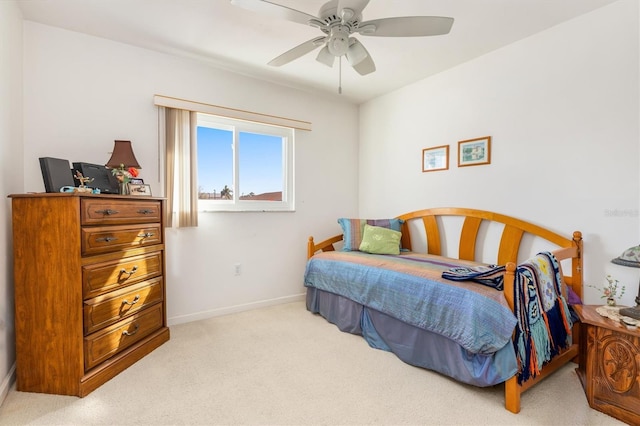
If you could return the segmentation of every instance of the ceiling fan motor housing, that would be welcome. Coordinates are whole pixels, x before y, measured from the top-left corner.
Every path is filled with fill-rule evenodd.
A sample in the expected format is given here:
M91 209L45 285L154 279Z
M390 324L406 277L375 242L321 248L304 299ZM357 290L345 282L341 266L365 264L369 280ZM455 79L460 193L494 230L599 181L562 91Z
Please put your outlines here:
M332 26L337 24L348 25L351 32L357 28L362 19L362 14L360 13L356 15L352 9L344 9L341 16L337 8L338 6L338 0L331 0L321 7L318 13L319 20L325 24L329 28Z

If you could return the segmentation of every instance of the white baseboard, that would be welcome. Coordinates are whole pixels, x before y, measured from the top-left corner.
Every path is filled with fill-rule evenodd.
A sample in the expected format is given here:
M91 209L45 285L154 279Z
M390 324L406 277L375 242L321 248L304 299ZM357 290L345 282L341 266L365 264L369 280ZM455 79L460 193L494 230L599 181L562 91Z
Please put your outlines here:
M217 309L186 315L171 317L167 319L168 324L169 326L201 320L224 315L251 310L271 306L287 303L296 302L305 300L306 294L302 292L302 294L266 300Z
M12 385L15 381L15 376L16 364L14 363L10 369L8 373L0 384L0 404L1 406L4 402Z

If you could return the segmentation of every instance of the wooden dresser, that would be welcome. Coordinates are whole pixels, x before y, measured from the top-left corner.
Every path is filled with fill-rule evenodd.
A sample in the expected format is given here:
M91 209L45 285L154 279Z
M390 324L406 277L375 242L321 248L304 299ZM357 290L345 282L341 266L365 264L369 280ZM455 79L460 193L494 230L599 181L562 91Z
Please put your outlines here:
M164 200L158 198L66 193L11 195L13 232L17 390L22 391L85 396L168 340L165 299Z
M619 323L599 315L596 311L597 306L589 305L575 305L574 307L581 320L582 335L579 366L576 371L585 391L588 403L591 407L632 425L640 425L640 330L629 330Z

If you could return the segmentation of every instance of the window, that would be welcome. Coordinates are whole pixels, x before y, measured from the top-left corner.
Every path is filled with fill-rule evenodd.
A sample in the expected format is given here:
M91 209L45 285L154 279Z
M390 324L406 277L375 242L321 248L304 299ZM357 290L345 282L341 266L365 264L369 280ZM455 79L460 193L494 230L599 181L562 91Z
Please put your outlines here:
M293 129L247 122L198 113L197 128L197 153L198 207L200 211L294 211L293 188Z

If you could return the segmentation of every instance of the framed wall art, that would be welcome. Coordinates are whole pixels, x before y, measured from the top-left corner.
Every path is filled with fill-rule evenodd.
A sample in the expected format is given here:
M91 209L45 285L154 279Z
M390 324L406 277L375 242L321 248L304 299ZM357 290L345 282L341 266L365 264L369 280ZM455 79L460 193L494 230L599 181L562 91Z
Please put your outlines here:
M449 146L448 145L444 146L440 146L428 148L422 150L422 171L426 172L442 170L447 170L449 167Z
M129 183L128 186L129 195L134 196L152 196L150 184L139 184Z
M458 167L481 165L490 164L491 154L491 136L486 136L480 138L458 141Z

